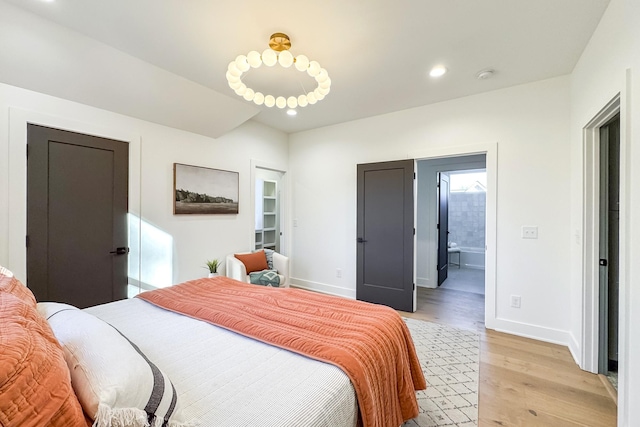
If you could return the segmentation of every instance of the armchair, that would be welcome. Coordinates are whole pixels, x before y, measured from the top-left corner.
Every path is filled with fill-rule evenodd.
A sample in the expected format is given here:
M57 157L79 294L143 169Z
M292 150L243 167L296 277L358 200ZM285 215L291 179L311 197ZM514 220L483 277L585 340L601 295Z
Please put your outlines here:
M249 283L249 276L247 273L244 263L235 257L233 253L226 256L226 267L225 272L226 276L240 281ZM273 252L273 269L277 271L280 278L280 287L289 287L289 258L276 252ZM252 252L243 252L242 254L249 254Z

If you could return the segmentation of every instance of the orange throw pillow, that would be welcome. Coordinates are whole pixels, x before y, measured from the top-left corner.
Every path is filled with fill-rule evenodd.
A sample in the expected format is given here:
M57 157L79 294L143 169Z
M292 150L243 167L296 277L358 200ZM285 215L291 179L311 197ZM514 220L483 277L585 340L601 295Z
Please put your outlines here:
M5 426L38 427L86 427L87 423L81 407L71 385L70 375L63 353L48 323L30 303L29 298L25 301L12 293L6 292L10 288L5 281L0 293L0 380L0 425ZM12 290L18 289L21 294L22 289L11 286Z
M263 250L248 254L233 254L238 259L245 265L247 274L252 273L250 272L260 271L268 269L268 266L265 252Z
M36 308L36 300L32 292L24 285L10 273L6 274L9 271L0 267L0 292L5 292L15 296L29 305L34 308Z

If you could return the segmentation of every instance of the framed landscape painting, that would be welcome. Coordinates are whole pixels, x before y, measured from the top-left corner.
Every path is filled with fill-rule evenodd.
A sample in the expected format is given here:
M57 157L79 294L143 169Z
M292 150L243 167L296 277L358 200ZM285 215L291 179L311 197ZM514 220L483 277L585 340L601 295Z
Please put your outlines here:
M174 214L238 214L239 189L239 173L235 172L174 163Z

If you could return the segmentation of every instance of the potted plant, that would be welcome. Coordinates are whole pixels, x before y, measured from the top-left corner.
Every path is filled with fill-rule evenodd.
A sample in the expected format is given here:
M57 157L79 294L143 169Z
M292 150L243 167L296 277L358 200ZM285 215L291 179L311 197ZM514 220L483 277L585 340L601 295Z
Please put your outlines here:
M205 269L206 267L209 271L209 272L208 276L209 278L219 276L218 270L220 266L220 262L217 258L212 260L208 260L207 259Z

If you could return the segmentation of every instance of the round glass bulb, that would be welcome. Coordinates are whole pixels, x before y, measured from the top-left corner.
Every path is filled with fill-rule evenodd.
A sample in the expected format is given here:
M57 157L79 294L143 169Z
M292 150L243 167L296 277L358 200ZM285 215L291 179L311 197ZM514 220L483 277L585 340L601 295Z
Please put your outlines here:
M253 102L257 105L261 105L263 104L265 100L265 96L260 92L256 92L254 96Z
M314 92L316 100L320 101L324 99L325 95L318 89L317 88Z
M297 70L302 72L307 70L309 66L309 60L307 56L303 55L298 55L295 59L295 66Z
M264 101L264 105L270 108L274 106L275 104L275 98L271 95L266 95Z
M289 68L293 63L293 57L291 53L287 50L283 50L285 51L280 52L278 56L278 61L282 67L287 68Z
M330 92L330 88L326 88L318 87L316 90L321 94L325 96Z
M267 66L271 66L275 65L278 60L277 55L275 51L269 48L262 52L262 62Z
M229 85L234 91L244 84L239 80L236 82L229 82Z
M242 96L243 96L247 89L246 85L242 84L235 90L235 91L237 95Z
M230 83L236 82L240 81L240 76L236 76L232 75L228 70L225 75L225 76Z
M319 83L318 87L323 88L329 88L331 85L331 80L332 79L328 78L326 80L320 83Z
M243 96L245 100L249 101L253 101L255 93L253 89L249 88L247 88Z
M312 61L309 63L309 67L307 71L307 72L311 77L315 77L319 74L321 69L320 64L316 61Z
M235 63L237 68L242 72L244 72L248 71L250 67L248 62L247 61L247 57L244 55L240 55L236 58Z
M233 76L237 76L239 77L242 73L238 68L236 65L235 61L233 61L229 64L228 68L228 72Z
M262 64L262 60L259 52L256 51L252 51L247 54L247 61L252 68L257 68L261 66Z
M297 99L295 96L291 96L287 98L287 106L292 109L294 109L297 107L298 103Z
M305 94L298 96L298 105L301 107L306 107L308 104L307 96Z
M281 109L285 107L286 105L286 99L282 96L280 96L276 98L276 106Z
M317 101L316 97L314 93L315 92L309 92L307 95L307 97L308 103L312 105L316 103Z
M323 67L318 74L319 75L315 76L315 80L319 83L321 83L325 81L325 80L329 78L328 73Z

